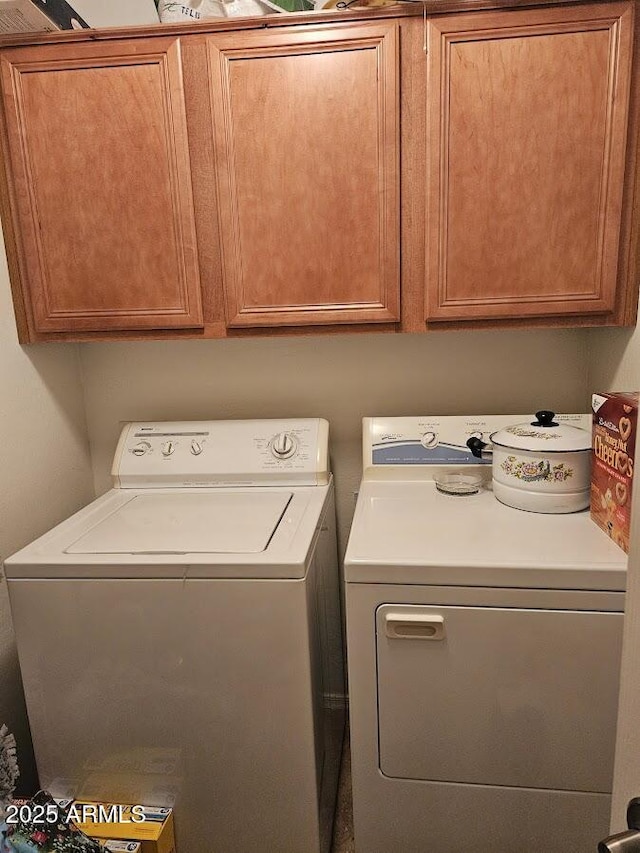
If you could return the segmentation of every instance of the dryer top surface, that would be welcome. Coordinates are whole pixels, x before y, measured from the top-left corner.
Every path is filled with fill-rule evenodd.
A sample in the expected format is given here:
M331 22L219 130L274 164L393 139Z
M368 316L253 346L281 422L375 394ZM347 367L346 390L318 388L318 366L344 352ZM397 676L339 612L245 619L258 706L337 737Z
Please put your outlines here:
M499 504L490 489L471 496L449 496L437 491L433 482L364 482L361 487L345 560L345 578L348 583L400 583L559 589L625 590L627 557L591 520L588 511L557 515L526 512Z

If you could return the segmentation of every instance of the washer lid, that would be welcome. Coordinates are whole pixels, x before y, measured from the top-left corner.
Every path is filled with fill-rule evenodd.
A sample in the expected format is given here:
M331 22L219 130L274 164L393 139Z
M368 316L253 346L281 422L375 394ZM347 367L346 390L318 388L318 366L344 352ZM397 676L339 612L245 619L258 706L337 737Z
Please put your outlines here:
M65 549L66 554L127 554L258 553L266 549L292 497L292 492L229 493L140 495L133 498Z

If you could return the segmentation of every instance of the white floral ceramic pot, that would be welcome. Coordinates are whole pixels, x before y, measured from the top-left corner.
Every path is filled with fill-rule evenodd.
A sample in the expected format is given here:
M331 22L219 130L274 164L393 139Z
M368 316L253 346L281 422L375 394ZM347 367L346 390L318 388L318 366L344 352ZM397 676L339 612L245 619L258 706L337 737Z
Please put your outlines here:
M591 437L589 432L571 425L558 423L553 412L541 411L536 413L536 421L510 426L490 435L491 446L477 438L471 438L467 443L475 456L481 457L492 453L492 478L495 497L503 503L522 510L545 513L569 513L585 509L590 503Z

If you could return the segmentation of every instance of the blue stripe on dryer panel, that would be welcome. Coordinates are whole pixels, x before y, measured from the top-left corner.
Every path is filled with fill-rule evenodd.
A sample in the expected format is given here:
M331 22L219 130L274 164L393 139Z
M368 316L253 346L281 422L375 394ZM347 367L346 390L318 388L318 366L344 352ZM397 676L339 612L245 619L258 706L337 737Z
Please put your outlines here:
M419 443L411 441L403 444L395 443L391 446L383 446L379 445L373 448L372 457L373 464L386 465L439 464L490 464L490 460L480 460L474 457L469 451L443 445L439 445L434 448L426 448Z

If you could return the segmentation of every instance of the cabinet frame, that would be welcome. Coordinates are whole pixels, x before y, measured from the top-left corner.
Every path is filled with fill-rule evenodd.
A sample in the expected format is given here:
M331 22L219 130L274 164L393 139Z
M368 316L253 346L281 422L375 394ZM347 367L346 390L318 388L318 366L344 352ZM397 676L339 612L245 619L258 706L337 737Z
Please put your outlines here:
M9 158L13 83L4 88L0 112L0 140L5 166L0 168L0 209L20 342L232 338L375 331L420 333L440 329L465 329L630 326L636 323L640 260L640 147L640 27L636 1L590 4L549 0L519 0L517 9L499 6L497 0L426 0L429 57L423 53L423 6L418 4L288 15L127 28L5 35L0 38L0 60L25 58L30 54L41 57L53 47L68 59L94 51L106 56L125 45L132 54L161 51L167 42L180 40L180 89L184 85L185 132L181 136L187 144L188 178L193 185L188 253L195 260L192 268L201 280L196 289L202 307L198 320L183 326L151 318L147 325L116 326L74 323L72 328L38 329L32 307L30 268L25 257L26 240L17 207L16 177ZM526 313L511 305L501 311L481 312L475 304L434 316L434 262L424 234L432 239L440 213L433 200L434 137L431 120L424 121L433 87L434 55L439 48L435 27L466 19L468 28L495 26L496 16L541 15L567 20L569 14L583 19L587 8L601 17L613 6L625 8L636 34L626 33L633 45L628 133L623 149L625 175L613 306L597 313L580 309L574 302L570 310L552 314L553 303L543 305L538 313ZM209 68L208 41L253 36L263 40L276 35L285 40L323 30L353 30L370 25L399 27L398 58L399 105L397 123L401 186L398 211L402 254L399 258L402 300L392 318L368 319L362 306L356 307L351 320L339 309L338 316L304 311L253 322L251 315L233 324L237 311L225 292L219 217L219 204L209 87L201 83Z

